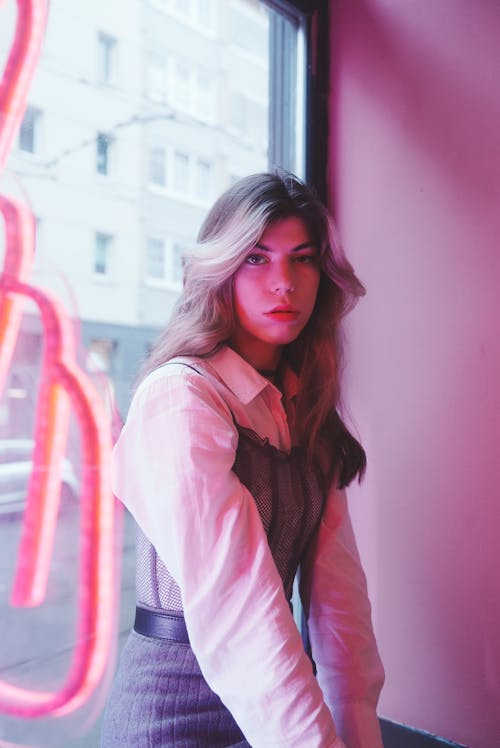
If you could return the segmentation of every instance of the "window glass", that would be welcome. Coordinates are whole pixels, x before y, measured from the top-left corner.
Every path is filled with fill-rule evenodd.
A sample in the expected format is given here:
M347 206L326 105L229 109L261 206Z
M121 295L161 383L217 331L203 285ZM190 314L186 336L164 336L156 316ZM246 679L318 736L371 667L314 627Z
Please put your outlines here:
M147 243L147 262L146 275L149 280L164 280L166 276L165 240L154 238L148 238Z
M35 263L25 282L57 301L74 336L74 363L89 377L93 390L103 401L114 439L126 414L140 365L169 318L182 286L184 253L193 245L208 208L219 194L242 176L280 166L303 174L302 143L305 91L299 71L304 69L304 23L298 15L280 13L284 0L268 4L262 0L123 0L116 2L50 1L41 55L1 184L36 217ZM64 444L64 487L76 500L62 509L47 597L40 610L16 610L8 601L27 494L31 457L22 460L24 473L9 492L0 482L0 591L0 622L10 660L0 662L14 683L44 691L63 682L74 652L79 564L80 502L82 481L82 433L73 413L67 432L56 435ZM45 350L54 344L54 326L48 329L35 304L26 299L13 355L0 401L0 446L8 440L23 440L31 456ZM64 745L70 748L99 745L99 722L109 676L78 711L39 721L1 714L3 740L10 744ZM126 518L123 563L122 634L129 628L133 607L133 563L134 531ZM0 3L0 60L3 69L10 48L18 2ZM0 212L0 257L5 257L8 244L5 222ZM8 523L1 523L11 505L17 507ZM115 606L115 599L109 601L110 617ZM124 637L113 642L119 650ZM113 656L104 657L113 668Z
M230 6L231 36L231 42L236 48L252 57L256 63L266 65L268 53L268 16L266 8L261 4L242 2L238 0L231 0Z
M95 237L94 271L98 275L104 276L109 274L110 270L110 257L113 241L113 236L100 232L96 232Z
M146 95L152 99L161 102L165 101L167 93L167 68L165 60L152 58L147 62L146 77Z
M111 83L113 76L113 70L115 53L116 39L105 33L99 31L97 41L98 45L97 64L98 80L103 83Z
M29 106L26 111L20 127L18 144L20 150L29 153L34 154L40 152L40 132L42 113L39 109Z
M182 284L183 268L183 254L186 249L185 245L174 241L172 253L171 272L171 280L174 286L180 288Z
M188 17L190 15L190 11L192 4L192 0L175 0L174 6L176 11L181 15Z
M189 189L189 171L190 161L189 156L185 153L176 151L174 159L174 188L177 192L184 193L188 193Z
M212 26L213 8L213 4L212 0L195 0L194 4L195 8L195 13L196 19L200 24L206 28L210 28Z
M196 195L200 200L208 201L212 195L212 166L210 162L199 158L196 163Z
M166 185L166 152L164 148L158 147L154 147L149 149L149 182L154 185L162 187Z
M205 121L215 121L216 110L215 87L212 78L198 70L195 81L194 115Z
M189 110L191 106L192 94L192 72L188 64L182 61L177 59L174 64L174 85L173 89L174 103L180 108Z
M99 174L104 175L108 175L110 170L110 166L111 138L107 135L103 133L98 133L96 140L96 169Z

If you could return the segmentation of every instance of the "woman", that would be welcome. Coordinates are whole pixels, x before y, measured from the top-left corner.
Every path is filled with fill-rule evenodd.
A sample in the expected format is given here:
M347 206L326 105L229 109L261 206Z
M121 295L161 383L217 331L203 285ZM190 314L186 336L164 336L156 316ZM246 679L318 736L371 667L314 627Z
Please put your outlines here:
M136 621L124 651L104 719L102 746L149 746L254 746L317 748L382 748L375 708L384 677L370 621L370 605L342 489L365 469L365 453L339 417L339 321L364 290L338 245L330 218L310 190L293 175L257 174L240 180L217 200L201 228L197 246L186 256L184 288L171 320L148 361L116 449L114 489L139 524ZM293 580L299 568L301 593L317 678L294 621L290 604Z

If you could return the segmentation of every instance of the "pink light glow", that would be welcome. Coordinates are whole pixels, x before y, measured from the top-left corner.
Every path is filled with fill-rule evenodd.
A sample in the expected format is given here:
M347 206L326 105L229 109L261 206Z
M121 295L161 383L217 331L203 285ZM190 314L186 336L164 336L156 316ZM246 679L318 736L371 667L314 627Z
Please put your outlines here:
M0 710L15 715L27 717L67 714L82 705L99 683L106 666L112 637L114 579L114 506L108 474L111 446L110 429L104 406L88 378L75 364L75 347L71 323L62 305L48 294L28 285L34 250L34 219L29 210L17 201L0 196L0 208L6 225L6 248L4 268L0 278L0 392L4 386L20 325L23 300L28 296L39 308L44 334L44 352L35 427L34 467L29 481L27 501L11 602L18 606L36 606L45 598L60 498L60 468L66 445L70 408L74 408L82 433L82 548L80 566L78 638L68 676L59 691L35 691L0 682ZM4 165L25 109L28 90L38 59L46 21L46 3L39 0L17 0L18 13L14 40L0 86L0 170Z
M47 19L47 7L44 0L17 0L17 21L14 39L0 86L0 169L4 167L12 144L25 110L28 91L37 64ZM0 0L0 7L4 4L4 0Z

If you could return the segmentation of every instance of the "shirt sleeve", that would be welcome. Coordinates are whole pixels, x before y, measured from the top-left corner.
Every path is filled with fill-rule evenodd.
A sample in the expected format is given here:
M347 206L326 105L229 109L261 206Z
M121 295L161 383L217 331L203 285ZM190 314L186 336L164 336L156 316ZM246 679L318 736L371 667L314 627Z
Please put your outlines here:
M239 436L227 404L205 376L190 371L170 374L144 382L134 399L127 421L114 453L114 492L127 506L180 587L190 643L209 686L221 697L252 747L291 748L308 745L320 748L345 748L335 729L334 723L313 673L284 595L282 582L273 560L255 502L232 470Z
M307 619L312 652L317 669L317 676L327 704L335 720L337 731L349 748L383 748L376 707L384 679L384 671L378 652L371 621L371 611L366 582L355 540L344 491L332 488L329 493L326 506L315 541L310 548L301 570L301 594Z

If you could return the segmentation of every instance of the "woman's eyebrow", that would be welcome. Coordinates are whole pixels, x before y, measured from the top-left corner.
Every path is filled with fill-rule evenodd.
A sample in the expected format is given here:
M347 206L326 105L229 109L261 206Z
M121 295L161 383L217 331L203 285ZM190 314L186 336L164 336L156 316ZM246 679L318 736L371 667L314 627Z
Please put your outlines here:
M294 247L292 247L290 251L295 252L305 249L310 248L317 250L318 248L314 242L310 241L311 242L305 242L298 245ZM266 246L259 242L255 246L255 247L264 251L271 252L274 250Z

